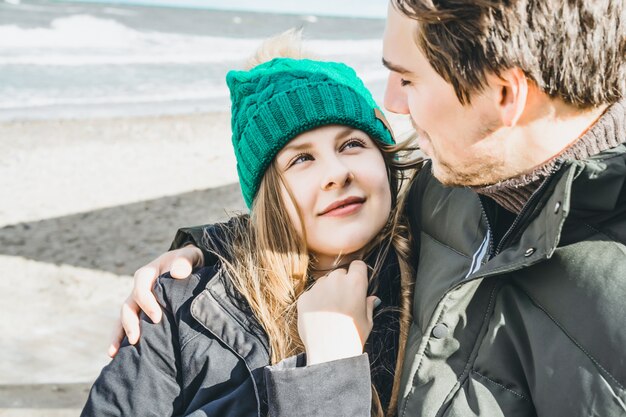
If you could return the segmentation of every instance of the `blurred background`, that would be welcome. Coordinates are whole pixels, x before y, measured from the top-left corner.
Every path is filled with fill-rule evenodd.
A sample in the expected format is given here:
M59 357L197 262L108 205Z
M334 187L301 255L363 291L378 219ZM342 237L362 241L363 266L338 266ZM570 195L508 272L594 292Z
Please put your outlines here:
M167 250L177 228L220 221L245 209L240 195L230 141L229 99L224 80L227 70L240 68L264 39L293 27L304 29L305 47L322 59L346 62L354 67L381 103L387 71L380 64L386 0L283 1L275 0L188 0L74 1L0 0L0 335L0 416L78 416L93 381L107 361L106 351L119 308L131 289L133 271ZM405 131L409 125L400 117L390 117L396 133Z

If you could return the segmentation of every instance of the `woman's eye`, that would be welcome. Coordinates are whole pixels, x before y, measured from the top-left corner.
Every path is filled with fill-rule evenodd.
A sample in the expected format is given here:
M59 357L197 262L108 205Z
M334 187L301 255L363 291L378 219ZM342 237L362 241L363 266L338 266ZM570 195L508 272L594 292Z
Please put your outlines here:
M309 154L304 153L298 155L292 159L290 164L289 165L290 167L294 165L298 164L311 160L313 160L312 156Z
M361 147L361 148L365 147L365 143L362 139L354 138L349 140L344 143L341 149L343 150L352 148Z
M401 78L400 81L401 86L403 87L411 84L411 81L404 79Z

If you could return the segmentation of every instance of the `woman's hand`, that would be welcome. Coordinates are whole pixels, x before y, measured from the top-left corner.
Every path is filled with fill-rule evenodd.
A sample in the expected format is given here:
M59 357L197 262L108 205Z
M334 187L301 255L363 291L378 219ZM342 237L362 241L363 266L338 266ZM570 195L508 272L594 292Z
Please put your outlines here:
M350 265L349 270L338 269L323 277L318 279L311 288L300 296L297 303L298 313L298 326L299 334L305 346L307 357L307 365L325 362L360 355L373 326L373 310L380 301L376 296L367 297L368 281L366 264L362 261L353 261Z
M193 268L204 264L203 254L200 249L192 245L188 245L182 248L164 253L154 260L136 271L134 275L134 286L131 293L122 306L120 316L120 320L117 324L107 354L112 358L116 355L125 334L131 344L136 344L140 336L139 315L141 310L155 323L161 322L162 314L161 308L153 294L152 289L157 278L168 271L173 278L183 279L188 277L191 273Z

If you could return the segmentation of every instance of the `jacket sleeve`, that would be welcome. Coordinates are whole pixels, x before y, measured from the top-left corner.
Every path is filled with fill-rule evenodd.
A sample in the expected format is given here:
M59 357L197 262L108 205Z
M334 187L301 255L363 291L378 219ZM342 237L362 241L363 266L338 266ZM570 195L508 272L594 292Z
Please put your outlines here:
M203 237L206 231L210 230L214 225L200 225L202 226L197 226L182 228L178 230L170 247L169 250L175 250L191 244L197 247L202 251L205 262L203 266L210 265L216 262L215 255L209 251L205 244Z
M288 358L275 365L265 368L265 376L269 410L269 415L276 417L371 417L371 384L369 360L367 354L358 356L310 366L303 366L304 355Z
M176 323L170 309L163 301L158 283L156 288L157 298L164 308L163 318L160 323L154 324L145 315L141 315L141 328L142 334L137 345L130 345L126 339L114 359L104 368L92 387L86 404L81 414L82 417L95 416L170 416L181 412L182 398L180 375L180 353Z

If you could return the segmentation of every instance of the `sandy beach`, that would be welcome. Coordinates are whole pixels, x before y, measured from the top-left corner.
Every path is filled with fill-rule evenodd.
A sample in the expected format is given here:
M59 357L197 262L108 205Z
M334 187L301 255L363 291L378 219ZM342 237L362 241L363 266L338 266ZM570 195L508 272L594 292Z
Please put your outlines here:
M228 114L221 113L158 117L0 123L0 199L3 203L0 218L0 299L1 313L0 330L4 336L0 339L0 416L16 415L25 416L77 415L86 397L88 387L108 360L105 351L122 301L128 294L132 281L130 277L136 269L167 249L176 229L182 226L219 221L244 208L236 179L236 172L231 150Z

